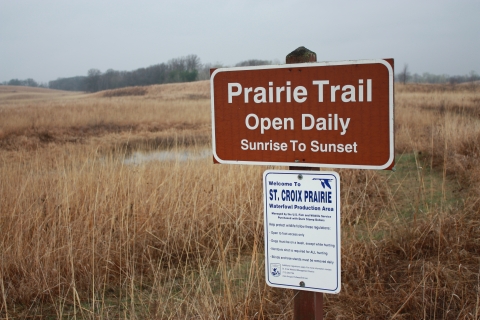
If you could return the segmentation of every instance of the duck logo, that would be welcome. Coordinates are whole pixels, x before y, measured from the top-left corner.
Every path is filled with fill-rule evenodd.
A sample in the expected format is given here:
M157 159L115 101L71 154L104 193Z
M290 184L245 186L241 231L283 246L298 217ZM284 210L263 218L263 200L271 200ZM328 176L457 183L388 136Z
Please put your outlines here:
M270 270L271 274L275 277L279 277L281 274L281 264L277 263L271 263L270 266Z
M320 180L320 182L322 186L324 189L328 187L328 189L331 189L332 188L330 184L330 181L334 180L332 179L315 178L311 179L314 180Z

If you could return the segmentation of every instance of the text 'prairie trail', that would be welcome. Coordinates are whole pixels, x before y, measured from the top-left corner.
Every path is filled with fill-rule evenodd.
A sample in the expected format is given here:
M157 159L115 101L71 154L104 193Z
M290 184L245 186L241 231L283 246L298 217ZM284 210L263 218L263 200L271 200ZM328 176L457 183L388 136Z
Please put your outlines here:
M231 104L234 102L234 97L239 97L243 94L243 102L247 104L252 102L257 104L266 103L279 103L283 102L290 103L293 101L297 103L304 103L308 97L308 92L306 87L302 86L297 86L292 89L291 81L286 81L286 85L282 86L274 86L273 81L268 81L268 87L244 87L239 83L228 83L228 103ZM364 87L364 79L358 79L357 87L352 84L342 85L330 85L330 80L315 80L311 83L317 87L317 101L322 104L325 100L325 91L325 87L330 87L330 102L336 102L339 96L341 101L346 103L359 102L363 102L366 95L366 102L372 102L372 79L366 79L366 93Z

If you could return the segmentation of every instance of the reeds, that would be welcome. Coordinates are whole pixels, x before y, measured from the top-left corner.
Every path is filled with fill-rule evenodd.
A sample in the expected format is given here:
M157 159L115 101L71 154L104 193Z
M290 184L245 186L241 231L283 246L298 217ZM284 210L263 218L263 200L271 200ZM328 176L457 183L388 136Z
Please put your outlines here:
M124 160L133 152L158 150L199 153L208 148L209 102L204 82L150 87L146 95L105 98L101 94L73 96L64 100L54 94L50 100L31 102L30 98L17 99L13 105L0 97L3 136L0 145L0 314L3 318L52 317L58 318L219 319L291 319L294 291L267 287L264 278L262 187L261 178L264 166L213 165L211 159L155 161L128 166ZM339 170L342 184L342 292L337 295L325 295L325 319L475 319L479 318L480 218L479 119L469 110L478 107L478 92L424 90L398 85L396 95L396 121L397 169L396 173L362 170ZM32 134L31 123L17 120L33 112L36 131L47 133L44 138ZM95 132L95 123L112 124ZM80 136L78 127L89 133ZM78 140L63 139L69 134Z

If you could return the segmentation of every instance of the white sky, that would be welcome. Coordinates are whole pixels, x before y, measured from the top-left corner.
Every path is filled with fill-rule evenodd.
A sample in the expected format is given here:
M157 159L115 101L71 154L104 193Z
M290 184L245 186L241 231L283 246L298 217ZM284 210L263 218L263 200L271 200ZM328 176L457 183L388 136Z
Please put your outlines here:
M89 69L96 68L104 72L110 68L117 70L131 70L156 64L190 54L197 54L203 63L220 63L230 65L249 59L279 60L283 64L287 54L301 45L317 53L318 61L331 61L382 58L394 58L397 73L407 63L412 74L427 72L438 74L463 75L473 70L480 74L480 0L435 1L407 0L266 1L256 0L231 1L189 0L164 1L160 0L0 0L0 83L15 78L21 79L32 78L39 82L86 74Z

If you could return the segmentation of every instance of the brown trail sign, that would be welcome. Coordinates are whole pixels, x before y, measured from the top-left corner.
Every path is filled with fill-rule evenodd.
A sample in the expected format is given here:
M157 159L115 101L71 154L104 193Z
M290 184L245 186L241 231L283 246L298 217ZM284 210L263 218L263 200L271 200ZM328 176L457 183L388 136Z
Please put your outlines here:
M216 69L211 76L212 116L212 138L214 157L219 163L265 165L269 164L290 166L351 168L364 169L385 169L393 167L394 155L393 111L393 60L369 60L311 63Z

